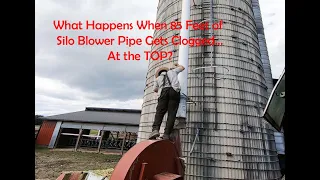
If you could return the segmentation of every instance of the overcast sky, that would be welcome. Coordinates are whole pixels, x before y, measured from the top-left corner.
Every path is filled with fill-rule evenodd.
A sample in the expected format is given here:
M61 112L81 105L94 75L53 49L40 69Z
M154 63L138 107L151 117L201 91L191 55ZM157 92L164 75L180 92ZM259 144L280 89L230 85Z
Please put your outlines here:
M137 1L127 0L36 0L35 27L35 104L35 113L41 115L52 115L82 110L89 106L99 107L122 108L131 108L140 109L142 104L143 92L148 63L149 62L144 60L136 61L107 61L107 56L110 51L126 51L129 49L124 46L115 46L111 47L101 46L84 47L74 46L57 46L56 36L64 36L75 37L79 35L89 36L97 38L114 37L120 35L124 35L132 37L145 37L148 35L153 35L153 31L122 31L112 32L86 31L59 31L54 29L53 20L62 20L77 21L94 20L98 22L133 22L136 20L148 20L155 21L158 1L152 0L141 0ZM285 0L260 0L260 3L271 64L273 77L278 79L285 65ZM141 53L146 50L150 50L150 47L145 45L130 48L130 52Z

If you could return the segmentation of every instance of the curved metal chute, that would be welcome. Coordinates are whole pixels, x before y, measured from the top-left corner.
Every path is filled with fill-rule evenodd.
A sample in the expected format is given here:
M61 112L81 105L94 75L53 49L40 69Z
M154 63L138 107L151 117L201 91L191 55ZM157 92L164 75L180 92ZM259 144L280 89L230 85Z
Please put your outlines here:
M267 104L264 111L263 116L276 130L281 131L283 119L284 119L285 111L285 70L283 70L283 72L280 77L275 86L270 96Z

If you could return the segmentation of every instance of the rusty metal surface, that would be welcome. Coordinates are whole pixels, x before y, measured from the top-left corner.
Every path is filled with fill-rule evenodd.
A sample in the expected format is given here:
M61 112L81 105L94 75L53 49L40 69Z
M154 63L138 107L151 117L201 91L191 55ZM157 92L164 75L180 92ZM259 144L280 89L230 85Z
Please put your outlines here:
M41 145L47 145L45 146L49 145L52 135L56 125L56 122L54 121L44 121L42 125L37 134L36 144Z
M173 141L177 150L179 157L182 157L182 151L181 144L180 133L178 129L174 129L170 136L171 136L171 138Z
M185 163L183 159L181 159L182 157L182 149L181 144L180 133L179 129L174 129L170 136L172 137L170 137L173 142L178 153L178 158L176 159L177 167L179 167L178 171L180 175L181 174L184 175L185 171Z
M111 180L136 180L140 178L140 173L142 173L141 178L144 179L152 179L155 175L166 172L168 173L179 174L179 170L182 167L176 167L182 164L176 163L178 157L178 153L174 144L168 140L147 140L139 143L130 149L120 160L116 166L110 179ZM142 171L143 163L147 163Z
M165 172L165 173L158 174L154 176L153 180L182 180L182 176L176 174L168 173Z

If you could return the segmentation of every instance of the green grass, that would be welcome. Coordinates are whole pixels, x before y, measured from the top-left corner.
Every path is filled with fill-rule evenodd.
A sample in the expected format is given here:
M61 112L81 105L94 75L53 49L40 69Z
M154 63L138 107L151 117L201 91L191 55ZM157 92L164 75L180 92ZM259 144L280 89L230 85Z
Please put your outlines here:
M97 130L91 130L90 133L90 135L97 135L99 131Z
M45 146L35 145L35 152L48 151L50 150Z

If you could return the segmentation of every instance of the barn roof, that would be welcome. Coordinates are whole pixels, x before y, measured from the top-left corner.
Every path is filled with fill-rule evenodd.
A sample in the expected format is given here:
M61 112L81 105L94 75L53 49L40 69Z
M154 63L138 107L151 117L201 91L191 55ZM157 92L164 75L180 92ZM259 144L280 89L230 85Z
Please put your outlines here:
M85 111L80 111L62 114L56 115L51 116L41 117L41 119L46 120L62 121L77 122L101 123L112 124L131 125L138 126L140 120L141 110L133 109L122 109L108 108L86 107Z

